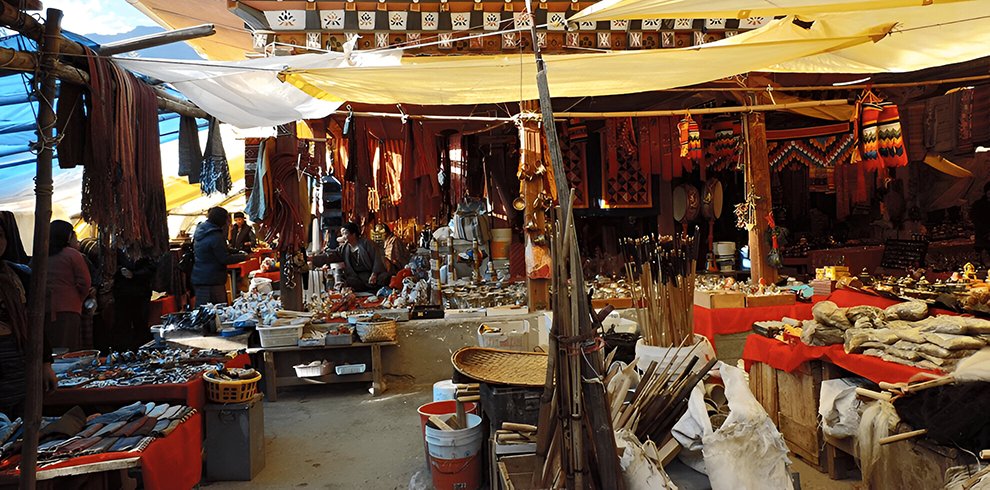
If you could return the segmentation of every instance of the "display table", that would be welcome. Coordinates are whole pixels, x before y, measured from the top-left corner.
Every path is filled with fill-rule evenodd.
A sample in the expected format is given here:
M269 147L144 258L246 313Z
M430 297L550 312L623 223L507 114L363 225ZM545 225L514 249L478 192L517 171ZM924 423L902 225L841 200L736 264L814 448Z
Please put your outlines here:
M60 388L51 393L45 395L44 402L45 406L65 406L70 407L76 405L88 406L97 405L115 405L128 404L137 401L179 402L201 411L205 403L205 388L202 376L198 375L190 381L180 384L156 384L100 388Z
M813 303L796 303L792 305L742 308L727 308L711 309L696 305L693 306L694 318L694 332L707 337L714 345L714 336L746 332L750 331L754 323L758 321L779 320L784 317L799 319L811 319ZM817 297L812 301L818 301L825 298Z
M239 296L239 284L242 277L246 277L251 272L260 269L260 260L258 254L252 254L247 260L235 264L231 264L227 266L230 283L231 301Z
M382 371L381 349L385 346L396 346L398 342L376 342L334 346L300 347L248 348L247 352L251 355L253 365L262 373L263 390L267 398L272 402L277 401L277 389L281 387L314 384L329 384L355 382L372 382L371 394L376 395L385 392L386 386ZM330 361L334 366L344 364L365 364L367 370L361 374L338 375L334 372L324 376L308 378L300 378L295 375L294 365L303 364L320 360Z
M61 477L81 475L140 467L144 488L149 490L164 489L191 489L200 482L202 470L202 459L203 423L201 413L196 413L180 425L166 437L154 440L143 452L118 452L98 454L74 458L39 468L37 475L37 480L48 480ZM15 482L19 476L19 471L12 469L0 473L0 480ZM4 466L15 467L20 455L16 455L3 462Z
M926 373L937 375L943 374L933 371L929 371L900 364L888 362L876 357L857 354L847 354L841 344L826 346L810 346L798 341L791 344L758 335L751 335L747 339L742 356L748 371L754 362L762 363L779 370L793 372L806 362L814 360L823 360L875 382L888 382L893 383L906 382L916 376Z
M167 295L150 302L149 309L149 325L158 325L162 323L162 316L179 311L176 297L171 295Z

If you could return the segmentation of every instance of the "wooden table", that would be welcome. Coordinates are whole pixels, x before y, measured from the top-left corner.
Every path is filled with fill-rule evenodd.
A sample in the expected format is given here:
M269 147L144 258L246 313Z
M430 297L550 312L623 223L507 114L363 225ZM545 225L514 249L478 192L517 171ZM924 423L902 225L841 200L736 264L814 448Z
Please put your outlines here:
M280 387L316 384L329 384L359 382L372 382L371 395L379 395L387 389L382 370L381 348L385 346L396 346L397 342L358 343L348 345L339 345L308 347L289 346L289 347L250 348L246 351L252 356L252 364L262 372L263 390L269 401L277 401L277 389ZM328 375L309 378L300 378L295 375L294 365L302 364L324 359L336 365L343 364L365 364L368 370L360 374L338 375L333 371Z

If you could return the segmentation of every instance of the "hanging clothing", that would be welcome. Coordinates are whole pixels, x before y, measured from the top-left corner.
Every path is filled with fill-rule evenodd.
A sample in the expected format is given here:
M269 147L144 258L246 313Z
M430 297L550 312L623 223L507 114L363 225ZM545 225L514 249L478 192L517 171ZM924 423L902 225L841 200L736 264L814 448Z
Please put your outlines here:
M273 139L266 139L261 141L258 152L258 156L256 166L256 171L251 193L246 203L245 212L252 221L257 222L262 222L268 217L268 208L269 177L270 153L274 144Z
M207 146L204 156L200 183L203 194L210 195L216 193L228 194L232 187L232 183L224 148L218 120L211 117L209 129Z
M179 148L178 171L178 176L187 176L190 184L199 184L203 160L203 155L199 140L199 129L195 118L187 116L180 116L178 143Z

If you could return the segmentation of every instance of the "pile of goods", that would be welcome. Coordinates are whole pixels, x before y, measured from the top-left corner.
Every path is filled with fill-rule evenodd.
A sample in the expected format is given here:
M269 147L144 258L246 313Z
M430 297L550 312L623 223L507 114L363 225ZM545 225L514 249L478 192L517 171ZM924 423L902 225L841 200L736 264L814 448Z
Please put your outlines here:
M40 432L38 451L38 464L42 465L80 456L114 452L141 452L156 438L166 437L180 425L196 413L195 409L182 405L176 405L136 402L108 413L87 415L80 406L75 407L60 417L44 418ZM1 441L0 453L5 458L17 450L19 440L23 435L22 419L16 419L4 431L5 439ZM4 465L16 466L17 461L7 460ZM0 471L12 468L0 467Z
M636 295L641 295L641 285L634 283L630 283L623 279L617 280L602 276L597 276L592 284L592 300L604 300L610 304L615 304L606 300L628 300L631 306L632 298Z
M98 388L161 384L178 384L185 383L230 358L226 353L214 350L180 349L142 350L135 352L122 352L109 354L102 364L98 358L88 358L82 362L63 368L60 361L56 361L55 368L59 381L57 385L61 388Z
M381 305L385 308L401 308L419 305L426 305L430 304L431 289L429 281L424 279L417 279L415 276L409 275L402 278L399 283L400 287L395 287ZM410 269L403 269L404 272ZM394 284L395 278L392 279Z
M671 346L691 336L693 327L693 296L695 284L696 259L698 252L697 232L695 236L684 235L658 237L644 237L640 239L625 239L622 244L625 249L627 283L639 283L640 289L634 289L633 303L646 306L637 310L639 324L646 344L653 346Z
M477 284L467 280L459 280L448 286L443 286L442 293L447 309L458 309L487 308L503 306L523 306L527 304L527 293L525 283L501 283L503 282Z
M307 310L312 313L313 321L317 323L323 322L340 321L350 316L351 312L365 310L373 310L382 306L383 302L379 296L359 297L351 293L324 292L318 295L314 294L306 303Z
M933 283L928 281L921 270L912 275L896 278L892 276L887 276L873 281L872 289L885 296L911 300L917 300L924 301L930 304L941 303L954 308L960 308L967 311L990 314L990 272L985 280L978 279L976 269L971 263L967 263L961 272L955 272L945 281L937 280Z
M795 289L801 285L779 287L775 284L767 284L762 278L759 282L747 281L737 281L733 278L710 274L701 276L695 285L696 299L696 304L710 308L718 308L718 302L705 298L709 295L730 295L719 297L725 299L726 307L743 307L776 306L793 304L796 300ZM733 301L728 300L735 297L731 295L742 296ZM743 303L737 305L732 303ZM705 303L700 302L704 299Z
M222 324L231 324L235 327L255 327L259 325L269 325L275 320L277 311L281 309L281 302L271 293L256 293L243 293L231 306L221 306L214 309L220 318Z
M886 361L932 370L951 371L960 361L972 355L990 341L990 321L976 318L946 315L929 316L927 303L917 301L896 304L884 309L871 306L840 308L833 302L823 301L813 307L814 320L803 322L801 337L806 344L815 345L844 344L846 352L879 357Z

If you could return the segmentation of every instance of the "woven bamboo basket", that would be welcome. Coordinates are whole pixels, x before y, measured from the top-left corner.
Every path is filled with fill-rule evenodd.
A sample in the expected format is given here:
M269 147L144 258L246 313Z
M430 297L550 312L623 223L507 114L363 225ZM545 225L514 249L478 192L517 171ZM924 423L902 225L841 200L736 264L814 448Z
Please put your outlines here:
M452 356L452 362L455 368L464 375L483 382L510 385L540 387L545 385L548 358L547 354L514 351L475 347L465 347L455 352Z
M397 336L397 322L394 320L384 320L386 321L368 322L362 322L360 321L355 324L358 335L362 342L391 342L396 340Z

